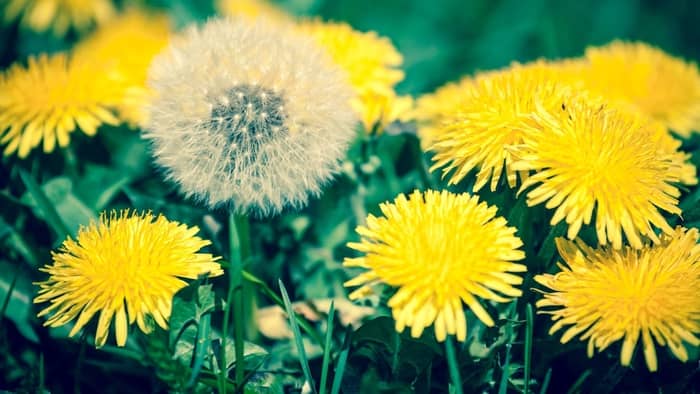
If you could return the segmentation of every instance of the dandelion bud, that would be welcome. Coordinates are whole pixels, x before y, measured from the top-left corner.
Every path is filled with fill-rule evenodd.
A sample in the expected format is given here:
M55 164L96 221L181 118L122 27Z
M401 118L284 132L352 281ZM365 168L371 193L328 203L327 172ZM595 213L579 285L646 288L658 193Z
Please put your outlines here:
M182 39L173 41L169 49L155 59L149 72L149 86L158 94L149 109L149 122L144 136L151 141L156 162L185 195L205 202L211 207L227 205L239 213L268 214L278 212L286 206L303 206L310 196L319 194L322 186L338 170L349 140L353 137L356 121L349 103L352 91L343 74L309 38L302 37L287 25L269 25L262 21L220 19L211 21L199 29L191 29Z

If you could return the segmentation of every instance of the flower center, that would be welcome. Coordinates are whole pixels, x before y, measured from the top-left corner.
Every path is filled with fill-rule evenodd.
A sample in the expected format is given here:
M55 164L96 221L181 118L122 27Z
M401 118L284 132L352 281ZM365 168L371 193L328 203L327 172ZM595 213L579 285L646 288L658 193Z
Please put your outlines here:
M273 138L287 133L288 129L285 123L287 116L285 111L283 97L271 90L260 86L248 84L241 84L228 89L222 96L212 98L214 102L211 111L211 116L208 126L210 130L227 138L229 154L236 159L242 159L246 161L255 161L262 146Z

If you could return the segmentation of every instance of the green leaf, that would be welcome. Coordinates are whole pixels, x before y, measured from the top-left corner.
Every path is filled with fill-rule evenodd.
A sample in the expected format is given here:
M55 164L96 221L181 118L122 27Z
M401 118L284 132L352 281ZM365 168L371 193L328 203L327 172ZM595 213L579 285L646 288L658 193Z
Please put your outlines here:
M85 205L89 207L96 212L102 211L113 199L120 191L122 187L130 183L135 176L131 173L91 163L85 164L85 174L77 181L76 188L76 194L80 196Z
M104 141L111 155L112 166L122 172L132 174L132 176L140 176L150 171L151 155L149 151L147 140L142 139L140 133L133 130L122 127L110 128L99 134L100 138Z
M169 334L170 338L169 342L171 347L175 348L175 344L190 326L194 323L194 337L196 337L197 327L204 314L212 312L215 308L215 295L212 290L212 285L208 284L204 285L196 281L181 290L174 296L173 301L172 312L169 323L170 327ZM192 332L187 332L187 336L193 336Z
M93 221L98 221L98 216L73 192L73 184L69 177L56 177L42 185L40 189L43 193L43 197L37 194L37 191L27 193L23 198L30 204L35 207L34 211L37 217L44 219L53 227L61 225L52 222L57 221L64 224L68 234L75 235L81 226L87 225ZM51 205L51 209L46 207L47 203ZM53 218L54 212L59 218Z
M30 201L35 215L40 218L45 219L54 232L59 241L64 239L71 232L69 228L58 213L54 203L43 188L39 186L33 178L27 173L20 169L19 171L20 177L27 188L27 192L23 197L26 201Z

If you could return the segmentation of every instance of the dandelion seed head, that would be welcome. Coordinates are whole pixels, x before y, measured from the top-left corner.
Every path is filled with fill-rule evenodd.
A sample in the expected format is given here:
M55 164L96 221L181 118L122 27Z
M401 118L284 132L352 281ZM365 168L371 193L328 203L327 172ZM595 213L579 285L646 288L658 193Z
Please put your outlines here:
M149 73L149 84L158 96L150 107L149 122L144 136L152 142L155 159L171 180L178 184L182 192L211 206L230 205L234 210L265 215L279 211L286 206L303 206L311 195L318 195L322 187L338 169L356 122L350 103L352 91L344 75L316 43L284 24L269 24L262 20L255 21L221 19L211 21L200 29L191 29L185 37L174 41L166 51L155 59Z

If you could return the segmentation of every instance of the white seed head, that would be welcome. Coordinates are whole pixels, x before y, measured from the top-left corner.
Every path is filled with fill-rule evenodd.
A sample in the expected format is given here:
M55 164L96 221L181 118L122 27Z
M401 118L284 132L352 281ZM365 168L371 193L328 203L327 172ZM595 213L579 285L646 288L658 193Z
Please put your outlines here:
M268 24L261 20L218 19L209 22L199 29L190 29L182 39L176 40L154 60L149 71L148 84L158 95L150 107L150 118L143 136L151 141L156 162L185 195L205 202L212 207L226 204L238 212L262 215L275 213L287 206L304 206L310 196L319 194L323 185L339 170L339 164L353 135L356 122L350 103L352 91L343 74L310 38L298 35L288 26Z

